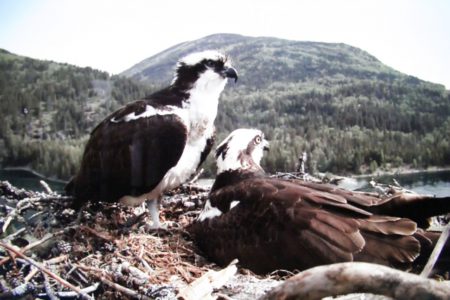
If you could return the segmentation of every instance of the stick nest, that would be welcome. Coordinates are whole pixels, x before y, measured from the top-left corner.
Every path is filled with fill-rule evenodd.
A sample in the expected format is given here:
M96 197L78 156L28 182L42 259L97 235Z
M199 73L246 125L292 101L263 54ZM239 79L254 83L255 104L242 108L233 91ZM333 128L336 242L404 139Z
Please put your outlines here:
M0 293L0 297L19 294L24 295L28 294L49 299L52 293L58 297L66 294L75 296L79 296L57 279L49 277L31 262L36 262L52 273L87 293L95 289L94 295L98 299L156 298L161 299L174 299L178 289L188 284L208 271L217 267L207 261L201 256L184 228L192 222L199 213L208 194L208 189L195 186L184 186L165 196L160 207L160 219L168 225L168 229L144 233L143 228L149 217L142 209L122 206L118 204L102 203L90 204L79 214L70 208L71 198L54 193L33 192L15 188L7 182L0 182L0 220L2 243L14 247L22 256L11 250L0 247Z

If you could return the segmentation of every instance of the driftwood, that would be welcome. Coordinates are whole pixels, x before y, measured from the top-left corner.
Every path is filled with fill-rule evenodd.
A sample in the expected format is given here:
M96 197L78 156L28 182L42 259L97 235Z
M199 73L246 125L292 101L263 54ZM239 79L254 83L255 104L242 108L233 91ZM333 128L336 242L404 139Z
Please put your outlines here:
M407 273L384 266L359 262L353 262L349 263L342 263L312 268L304 271L292 277L259 299L261 300L290 299L301 299L306 300L321 299L328 296L344 295L354 293L368 293L387 296L399 300L446 299L450 299L450 284L447 282L439 282L431 279L427 279L415 274Z

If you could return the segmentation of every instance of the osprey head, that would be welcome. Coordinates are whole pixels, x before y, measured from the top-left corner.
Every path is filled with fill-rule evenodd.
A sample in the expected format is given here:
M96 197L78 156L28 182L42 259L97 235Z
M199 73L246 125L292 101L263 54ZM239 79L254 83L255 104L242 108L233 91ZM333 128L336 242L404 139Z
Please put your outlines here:
M220 174L228 170L248 169L257 171L261 171L260 162L263 156L263 151L269 149L269 142L264 138L264 134L262 131L255 129L248 129L242 128L233 131L216 149L216 155L218 174Z
M236 82L238 78L236 70L231 66L230 59L220 52L214 50L202 51L204 52L191 53L178 61L172 85L180 87L183 89L187 90L191 88L195 85L205 85L204 88L214 88L216 85L223 88L228 78L233 78Z

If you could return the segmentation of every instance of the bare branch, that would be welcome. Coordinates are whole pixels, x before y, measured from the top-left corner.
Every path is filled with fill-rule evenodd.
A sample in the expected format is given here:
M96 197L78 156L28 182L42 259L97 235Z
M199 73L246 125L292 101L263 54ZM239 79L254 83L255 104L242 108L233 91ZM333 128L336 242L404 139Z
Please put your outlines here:
M448 223L442 232L430 256L427 263L422 271L420 275L425 278L429 277L430 274L433 269L434 266L439 257L442 250L445 245L448 238L450 234L450 223Z
M349 262L317 267L306 270L289 279L263 296L260 300L285 299L301 299L305 300L316 299L320 299L329 296L343 295L353 293L369 293L379 295L383 295L400 300L441 299L450 299L450 284L447 282L440 282L413 274L404 272L380 265L358 262Z
M19 251L16 247L0 242L0 247L2 247L14 253L18 256L26 260L37 268L42 272L46 274L57 281L58 282L68 288L71 289L76 292L80 295L82 299L92 299L91 297L83 293L80 288L77 287L68 282L64 279L50 271L43 266L39 263L28 257Z

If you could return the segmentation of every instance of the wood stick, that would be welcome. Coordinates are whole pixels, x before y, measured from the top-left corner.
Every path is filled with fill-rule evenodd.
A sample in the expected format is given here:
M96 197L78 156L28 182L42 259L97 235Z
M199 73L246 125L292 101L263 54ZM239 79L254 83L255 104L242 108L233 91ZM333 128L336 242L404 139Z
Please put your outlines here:
M42 244L47 241L54 237L64 233L65 231L66 230L61 230L59 231L45 236L40 240L34 242L17 251L23 254L35 247ZM5 257L1 260L0 261L0 266L4 264L9 261L11 257ZM13 256L12 256L13 259L15 257Z
M44 273L43 272L44 280L44 288L46 292L47 297L51 300L59 300L59 299L55 294L54 290L52 288L48 277L50 277Z
M14 218L17 214L17 208L13 209L9 212L7 217L2 227L2 231L3 233L6 232L7 229Z
M291 299L302 299L306 300L319 299L330 296L343 295L354 293L368 293L387 296L399 300L443 299L450 299L450 283L446 282L440 282L430 279L424 278L418 275L404 272L380 265L360 262L348 262L316 267L304 271L292 277L270 291L258 300Z
M113 282L106 278L107 277L103 274L105 273L103 270L93 267L77 264L75 266L80 269L86 271L91 272L90 274L96 277L103 283L113 288L118 291L123 293L131 297L138 299L150 300L152 299L144 295L138 293L128 288Z
M33 268L31 270L24 279L24 282L27 283L39 272L39 269L33 266Z
M188 184L192 184L196 182L201 175L203 174L204 170L202 167L195 175L188 183Z
M44 189L47 194L53 194L53 191L48 184L48 182L47 184L44 180L40 180L39 182Z
M67 260L68 256L66 255L61 255L61 256L50 259L46 261L43 262L46 264L54 264ZM31 270L24 279L25 284L26 283L30 281L39 271L40 270L33 266Z
M150 300L152 300L152 298L140 294L134 291L123 286L113 282L102 276L99 277L100 281L105 284L124 294L137 299Z
M23 233L26 229L25 227L22 228L9 235L2 239L2 241L7 242L11 240L17 236Z
M78 293L71 291L58 291L54 293L57 295L55 296L62 298L76 298L78 295ZM82 289L83 293L87 294L90 293L91 293L97 290L100 283L98 282L88 287ZM43 293L41 293L37 295L37 297L42 298L43 298L47 295Z
M64 279L50 271L43 266L39 263L28 257L22 253L21 253L19 249L16 249L16 247L0 242L0 247L2 247L8 250L9 251L13 252L18 256L26 260L37 268L42 272L46 274L57 281L58 282L68 288L71 289L76 292L80 295L82 299L92 299L91 297L83 293L80 288L77 287L68 282Z
M450 223L448 223L445 227L440 236L429 258L427 263L421 273L420 276L427 278L430 274L431 273L433 268L439 257L442 250L445 245L448 238L450 234Z

